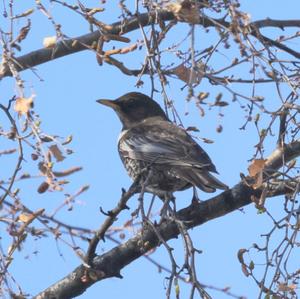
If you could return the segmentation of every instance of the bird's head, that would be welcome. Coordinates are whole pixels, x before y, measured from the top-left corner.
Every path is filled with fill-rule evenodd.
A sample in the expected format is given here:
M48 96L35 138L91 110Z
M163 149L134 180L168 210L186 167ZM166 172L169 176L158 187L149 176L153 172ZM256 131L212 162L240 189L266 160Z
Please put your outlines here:
M164 120L168 120L166 115L158 103L157 103L148 96L141 93L133 92L124 95L120 97L115 100L111 100L103 99L97 100L98 103L105 105L112 108L118 115L123 125L124 130L125 129L129 128L146 119L152 117L156 117Z

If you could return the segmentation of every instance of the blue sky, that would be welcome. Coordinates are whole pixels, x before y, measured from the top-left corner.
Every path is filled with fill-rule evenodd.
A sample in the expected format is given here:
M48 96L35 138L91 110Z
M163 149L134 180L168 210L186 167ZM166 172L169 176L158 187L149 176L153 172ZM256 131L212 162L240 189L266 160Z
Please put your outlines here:
M69 178L73 180L64 192L49 192L44 196L35 192L42 180L38 179L19 183L18 187L23 188L20 195L31 209L45 208L50 213L64 201L64 193L75 193L82 185L89 184L91 188L79 198L72 211L63 210L58 214L58 218L75 225L97 229L105 218L99 211L100 205L105 211L113 208L120 196L122 187L127 188L131 183L118 156L116 142L121 126L119 121L113 112L95 102L99 98L115 98L129 91L139 91L150 95L151 88L150 81L146 75L142 79L144 83L142 88L135 88L136 78L123 75L120 71L108 65L99 66L93 53L85 51L38 66L36 70L43 81L39 80L30 70L22 73L26 86L27 97L33 90L36 95L35 110L42 118L42 128L46 133L64 136L73 135L73 141L70 146L75 152L57 168L64 169L73 166L83 166L83 170ZM255 299L258 292L252 279L244 277L236 255L240 248L248 248L255 242L263 241L260 235L267 232L272 226L270 219L264 214L259 214L252 205L241 211L236 211L226 216L212 221L191 231L196 247L204 252L197 257L197 268L199 280L205 284L222 288L230 286L233 293ZM199 143L207 151L217 167L220 174L219 178L231 187L239 181L241 172L246 174L249 161L253 156L258 138L253 124L249 125L245 131L239 129L245 121L245 115L235 102L221 110L225 117L220 118L216 108L207 111L205 117L201 117L193 102L189 103L185 101L187 90L180 90L184 83L172 78L166 91L177 107L185 126L196 125L201 130L196 136L212 139L214 144ZM22 250L15 255L10 271L29 294L34 295L73 270L81 262L71 249L50 237L38 240L29 237ZM96 298L100 293L102 298L164 298L165 273L158 273L157 268L142 258L127 266L122 272L123 280L114 278L100 282L89 289L79 298ZM299 18L300 2L291 0L284 1L284 8L281 1L262 0L264 1L243 1L241 9L251 14L252 20L264 18L293 19ZM40 12L35 12L32 17L32 30L24 44L21 54L40 48L44 37L54 35L53 27ZM87 33L88 26L64 9L53 6L51 10L57 22L62 24L62 31L72 37ZM4 103L16 93L15 85L12 79L6 78L0 82L1 103ZM258 91L268 96L267 103L272 107L280 104L274 86L270 84L259 87ZM124 59L129 67L139 67L143 61L144 50L127 55ZM107 3L107 12L103 13L103 21L107 23L118 21L118 15L112 3ZM15 157L0 158L0 168L4 169L4 176L10 174ZM163 265L168 267L170 263L164 248L159 248L152 256ZM178 193L176 197L178 209L189 204L191 191ZM284 201L276 198L267 203L268 207L278 218ZM131 209L120 217L115 226L122 226L137 205L137 198L132 198L129 203ZM217 86L210 86L204 79L198 91L208 91L214 96L224 90ZM169 243L175 248L175 253L180 262L183 258L183 249L181 240L174 240ZM28 150L28 156L22 171L37 173L37 167L30 159ZM169 37L173 40L186 34L187 25L180 25ZM230 51L216 57L216 64L228 63L232 57ZM2 238L1 245L5 250L11 240L0 225ZM209 36L199 29L200 42L207 46L212 42ZM14 5L21 11L34 6L34 0ZM98 252L106 251L115 246L108 241L99 245ZM251 86L240 85L233 87L247 94L251 94ZM187 299L189 288L180 282L182 297ZM276 138L269 140L266 150L266 157L276 141ZM138 31L126 35L133 43L139 35ZM228 298L219 292L209 291L213 298ZM94 6L99 1L83 1L88 6ZM222 133L216 133L216 128L220 123L224 129ZM157 92L155 99L161 104L163 103L161 95ZM204 200L211 196L200 192L200 198ZM3 147L11 147L12 143L6 142ZM133 234L126 231L126 238ZM225 97L231 102L228 94L224 93ZM268 123L269 118L261 122ZM81 244L84 250L87 244ZM45 2L46 7L52 6ZM113 45L108 43L107 48Z

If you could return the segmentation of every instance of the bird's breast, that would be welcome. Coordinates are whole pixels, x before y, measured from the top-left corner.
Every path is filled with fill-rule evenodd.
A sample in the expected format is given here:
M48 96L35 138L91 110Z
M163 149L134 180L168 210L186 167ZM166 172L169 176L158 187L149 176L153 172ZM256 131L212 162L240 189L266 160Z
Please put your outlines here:
M121 139L123 138L123 136L130 130L126 129L128 130L122 130L118 137L117 143L119 144Z

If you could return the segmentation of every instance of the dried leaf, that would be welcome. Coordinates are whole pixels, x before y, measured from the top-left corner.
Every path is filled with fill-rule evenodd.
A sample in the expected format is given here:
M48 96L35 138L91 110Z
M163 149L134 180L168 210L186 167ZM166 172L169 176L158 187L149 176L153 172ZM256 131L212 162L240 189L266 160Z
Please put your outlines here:
M43 40L43 46L46 48L54 48L55 46L57 41L57 37L56 36L53 36L49 37L45 37Z
M258 173L262 172L265 166L266 160L264 159L256 159L252 161L252 162L248 168L249 174L251 177L255 177Z
M17 98L15 102L14 109L17 113L18 111L19 116L25 114L27 114L29 111L33 106L33 97L26 98L20 97L21 98Z
M269 78L274 79L276 79L276 73L273 71L268 71L270 72L266 72L266 74Z
M173 74L175 74L178 78L186 83L190 84L194 84L195 83L199 84L203 77L204 73L205 65L203 65L199 62L197 65L197 66L192 72L191 69L186 67L182 64L172 69Z
M49 148L49 149L55 158L57 162L63 161L65 158L62 153L61 151L56 144L55 145L51 145Z
M241 264L244 264L244 259L243 257L244 253L248 252L248 250L243 248L241 250L240 248L237 254L238 259Z
M34 161L36 161L37 160L39 156L35 153L32 153L31 155L31 159Z
M244 264L242 264L242 271L243 273L247 278L250 274L248 270L247 271L247 266Z
M25 26L21 28L20 32L16 39L17 42L19 43L26 38L26 37L29 32L31 27L31 22L29 18L27 21L27 25L25 25Z
M41 183L37 190L37 192L41 194L47 191L49 187L49 183L45 182L44 182L42 183Z
M173 69L173 72L178 78L186 83L189 83L190 81L190 69L187 68L183 65L179 65L179 66Z
M262 186L263 182L263 171L265 166L266 160L264 159L254 159L248 168L249 173L250 177L254 178L255 180L253 184L252 185L254 189L260 188Z
M223 131L223 126L222 125L218 125L216 129L217 132L220 133Z

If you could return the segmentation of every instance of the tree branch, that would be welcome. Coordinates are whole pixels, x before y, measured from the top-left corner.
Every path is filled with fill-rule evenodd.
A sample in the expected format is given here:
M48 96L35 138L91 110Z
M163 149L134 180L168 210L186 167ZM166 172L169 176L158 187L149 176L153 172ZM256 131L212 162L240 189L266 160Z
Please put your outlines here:
M94 32L58 42L53 49L46 48L42 48L19 57L14 57L12 62L17 71L22 71L55 59L81 51L93 48L95 48L94 45L103 34L99 30ZM107 34L121 35L135 30L139 28L139 26L147 26L156 23L157 20L166 21L177 20L173 13L165 10L159 10L161 11L150 13L144 13L133 17L128 20L114 23L103 28L104 35ZM286 51L290 54L298 58L300 54L297 52L290 49L281 43L271 40L266 37L259 36L257 33L257 29L267 27L277 27L282 29L285 27L300 27L300 20L278 20L266 19L264 20L259 20L249 24L249 28L252 28L250 34L259 39L262 38L270 43L274 46ZM222 19L215 19L207 17L203 15L199 15L199 20L198 24L204 27L218 27L216 26L230 28L230 23ZM13 76L7 64L0 66L0 79L9 76Z
M145 226L141 232L123 244L116 247L101 256L96 256L93 261L93 270L88 269L82 264L64 278L36 296L35 299L42 299L51 298L60 299L72 298L81 294L89 287L96 282L113 276L121 278L120 271L124 267L140 257L153 248L159 245L159 241L156 233L149 227ZM222 193L207 201L192 205L184 209L180 210L177 214L177 218L185 222L187 228L198 226L208 221L224 215L250 203L252 194L259 197L260 191L256 191L241 182L231 189ZM180 234L176 222L164 220L156 229L158 232L166 241L175 238Z
M286 27L300 27L300 20L279 20L271 19L267 18L267 19L255 21L250 24L253 25L257 28L272 27L277 27L283 30Z
M160 224L155 227L156 232L149 226L145 225L141 232L126 242L101 255L95 257L93 260L93 269L87 269L84 265L80 265L68 275L33 298L38 299L52 298L53 299L72 298L81 294L89 287L99 281L111 277L117 277L122 278L120 272L124 267L145 254L150 250L160 245L158 234L163 237L165 241L175 238L180 234L179 229L175 221L169 220L163 220ZM259 198L263 189L254 189L242 181L230 189L208 200L200 203L193 203L188 207L181 210L176 213L176 219L184 222L187 229L199 226L211 220L225 215L251 203L253 196ZM300 140L290 143L282 148L276 149L268 158L266 164L270 175L273 173L285 163L300 155ZM272 196L282 195L284 193L273 191ZM287 192L286 188L278 191Z

